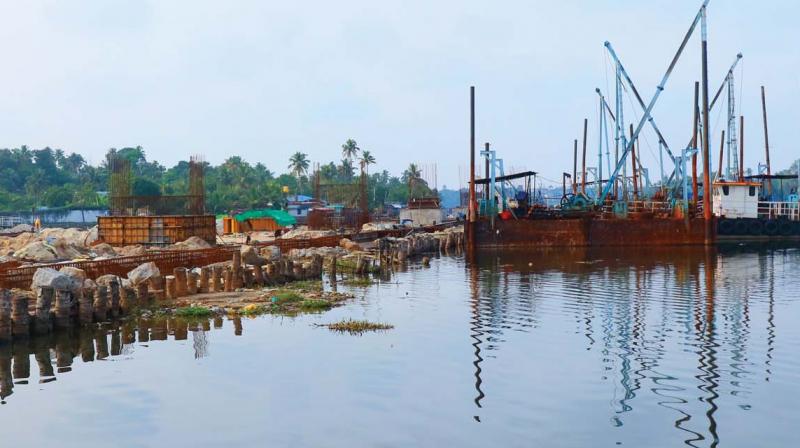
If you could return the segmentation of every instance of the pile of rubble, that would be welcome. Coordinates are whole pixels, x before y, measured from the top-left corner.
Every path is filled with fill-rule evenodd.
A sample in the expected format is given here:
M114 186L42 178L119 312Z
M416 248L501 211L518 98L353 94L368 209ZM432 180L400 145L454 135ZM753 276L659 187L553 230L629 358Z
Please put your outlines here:
M334 236L338 234L336 231L330 230L309 230L307 226L300 226L290 231L282 234L281 238L286 239L311 239L330 236Z
M114 247L98 241L98 233L97 226L89 229L64 228L46 228L37 233L28 231L12 236L5 236L0 233L0 260L5 261L13 260L25 262L40 263L45 263L74 260L93 259L101 260L121 256L130 256L145 255L149 249L141 245L133 245L122 247ZM184 241L171 245L166 249L175 250L189 250L209 248L210 244L201 238L193 236Z

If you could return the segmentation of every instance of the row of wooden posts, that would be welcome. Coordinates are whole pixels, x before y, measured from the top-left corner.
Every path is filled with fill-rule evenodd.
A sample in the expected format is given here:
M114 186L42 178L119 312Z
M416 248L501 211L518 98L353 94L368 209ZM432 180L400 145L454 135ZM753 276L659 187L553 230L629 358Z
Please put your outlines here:
M241 287L268 286L282 284L290 281L320 278L322 274L323 258L317 254L311 262L301 263L285 258L262 265L243 265L240 252L234 252L232 263L226 265L222 263L203 267L196 272L183 267L175 268L172 275L165 276L163 287L160 275L152 277L131 287L121 285L117 277L112 277L103 283L91 288L59 289L48 287L37 287L32 298L28 291L1 289L0 294L0 342L36 334L46 334L56 329L67 329L75 323L88 324L120 317L140 305L149 304L151 300L175 299L199 293L216 292L232 292Z
M451 251L458 252L464 247L464 232L448 232L445 234L416 234L400 239L382 239L378 245L378 258L381 267L390 267L394 264L403 264L410 256L433 253L449 254Z

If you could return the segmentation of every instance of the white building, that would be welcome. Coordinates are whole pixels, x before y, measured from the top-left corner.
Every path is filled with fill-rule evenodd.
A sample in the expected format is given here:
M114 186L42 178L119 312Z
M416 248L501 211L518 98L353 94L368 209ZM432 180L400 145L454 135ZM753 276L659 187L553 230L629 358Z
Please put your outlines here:
M758 205L760 184L752 182L728 182L722 181L713 183L713 192L712 197L714 215L718 217L735 218L758 218Z

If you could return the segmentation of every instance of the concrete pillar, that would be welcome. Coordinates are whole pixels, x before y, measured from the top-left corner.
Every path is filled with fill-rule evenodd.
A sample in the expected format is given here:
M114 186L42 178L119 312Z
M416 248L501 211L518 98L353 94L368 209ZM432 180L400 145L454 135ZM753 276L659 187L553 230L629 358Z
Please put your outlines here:
M55 324L56 328L63 329L69 328L71 323L72 293L68 290L56 290L55 295Z
M211 282L211 291L215 292L219 292L223 290L223 270L221 266L217 265L212 267Z
M119 316L120 300L120 292L119 283L117 280L113 280L109 282L110 298L110 312L111 316L115 318Z
M187 294L192 295L197 294L198 290L198 284L199 276L196 272L192 271L187 271Z
M186 268L178 267L173 270L173 274L175 278L175 297L183 297L187 295L187 281Z
M177 298L176 293L176 277L173 275L167 275L165 278L165 285L166 297L169 299L173 299Z
M0 343L10 341L12 338L12 322L11 317L12 313L11 292L4 289L0 289Z
M51 331L52 327L51 318L51 309L55 293L54 289L50 287L41 287L36 290L37 297L36 298L34 328L34 332L37 334L45 334Z
M264 276L262 267L260 265L256 265L254 266L253 267L253 279L256 285L261 286L265 285L264 284Z
M123 287L120 302L120 311L123 315L128 314L131 310L137 306L137 299L136 294L134 289L130 287Z
M209 292L209 267L203 267L200 269L199 282L199 293L205 293Z
M11 297L12 307L11 315L12 321L12 332L14 337L28 337L30 332L29 299L26 295L12 293L12 299Z
M95 290L91 289L84 289L83 293L79 298L78 306L79 310L79 319L80 323L85 324L90 324L93 320L94 310L93 305L95 294Z
M227 292L231 292L234 290L233 269L228 267L225 271L225 276L224 291Z
M148 284L147 282L143 282L139 284L138 283L136 292L139 304L142 305L146 305L149 303L150 297Z
M107 286L103 285L98 285L97 289L95 293L94 301L93 305L94 309L94 315L95 321L100 322L105 321L107 317L108 305L108 291ZM143 282L142 284L147 284Z

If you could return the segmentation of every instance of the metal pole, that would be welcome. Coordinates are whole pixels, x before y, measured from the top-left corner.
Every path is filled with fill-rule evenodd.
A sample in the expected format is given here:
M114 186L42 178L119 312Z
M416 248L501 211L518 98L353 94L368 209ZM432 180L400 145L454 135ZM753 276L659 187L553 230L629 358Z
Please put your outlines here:
M705 225L705 245L711 244L713 237L713 230L711 198L710 166L709 153L709 105L708 82L707 33L706 6L706 2L701 10L702 60L702 86L703 122L702 131L704 176L703 179L703 192L704 196L703 200ZM724 130L723 132L723 145L724 143Z
M600 95L600 100L598 138L598 175L599 181L595 187L595 199L598 200L600 191L603 187L602 183L603 173L603 159L602 155L603 143L603 132L605 124L605 114L603 97Z
M740 152L739 159L739 180L744 182L744 162L743 164L744 158L744 116L740 114L740 127L739 132L740 130L739 148Z
M692 148L697 148L697 144L699 115L699 83L695 82L694 98L693 131ZM692 195L693 207L696 209L698 201L698 182L697 159L697 151L692 156Z
M771 169L769 148L767 115L765 99L765 90L764 86L761 86L762 109L763 117L764 130L765 146L766 157L767 175L768 177L767 182L768 193L771 198L772 192L771 178L770 180L769 176L771 176Z
M633 201L635 202L638 198L637 168L636 163L636 154L634 136L633 123L630 126L631 140L632 138L631 147L631 158L632 170L633 192Z
M722 180L721 173L723 158L725 142L725 130L723 130L722 133L720 149L719 156L719 164L717 176L717 181Z
M577 177L577 158L578 144L578 140L575 138L574 143L573 173L571 178L572 184L572 189L573 195L577 194L577 185L576 181Z
M585 118L584 122L583 137L582 160L582 165L581 188L581 192L584 196L586 193L586 156L587 140L587 136L588 118Z
M475 181L475 87L471 85L470 90L470 173L469 196L469 222L476 222L477 215Z
M661 189L664 190L665 186L665 176L663 162L663 145L660 141L659 144L659 162L660 166L661 182Z
M486 206L484 207L489 207L490 199L491 199L490 194L491 196L490 187L488 181L490 177L489 168L489 164L490 165L488 152L489 148L489 143L485 143L487 152L485 156L485 176L484 178L487 182L484 188L484 198L486 202Z

